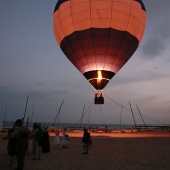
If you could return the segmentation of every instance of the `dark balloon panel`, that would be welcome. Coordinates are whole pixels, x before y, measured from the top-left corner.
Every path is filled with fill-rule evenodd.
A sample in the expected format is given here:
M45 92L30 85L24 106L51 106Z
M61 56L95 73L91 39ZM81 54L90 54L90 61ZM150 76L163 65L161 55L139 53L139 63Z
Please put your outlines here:
M64 39L61 43L60 47L64 53L68 58L77 68L82 73L84 73L88 71L97 70L106 70L115 73L127 62L137 48L139 43L136 37L135 37L128 33L124 31L120 31L108 28L104 29L102 29L92 28L87 30L74 32L74 33L64 38Z
M61 4L67 1L70 1L68 0L58 0L58 1L55 7L54 12L58 10Z

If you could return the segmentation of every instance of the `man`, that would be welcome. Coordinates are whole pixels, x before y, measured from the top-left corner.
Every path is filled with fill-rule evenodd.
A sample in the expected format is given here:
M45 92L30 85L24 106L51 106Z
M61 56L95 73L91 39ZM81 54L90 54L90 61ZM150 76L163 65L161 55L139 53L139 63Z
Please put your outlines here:
M37 130L38 126L37 128L37 123L35 123L33 124L32 135L32 153L35 154L35 137Z
M90 134L87 129L88 128L84 128L84 132L82 140L84 151L83 155L84 154L88 154L89 147L92 143L91 135Z
M40 123L38 123L37 126L37 130L35 134L35 140L34 138L35 142L35 155L33 159L31 160L36 160L41 159L42 152L42 148L43 136L43 130Z
M17 119L15 123L16 127L17 127L14 133L14 137L15 136L17 140L16 141L16 153L17 163L17 167L14 169L19 170L23 170L24 165L25 153L25 152L27 148L29 136L29 131L26 130L22 124L22 119Z

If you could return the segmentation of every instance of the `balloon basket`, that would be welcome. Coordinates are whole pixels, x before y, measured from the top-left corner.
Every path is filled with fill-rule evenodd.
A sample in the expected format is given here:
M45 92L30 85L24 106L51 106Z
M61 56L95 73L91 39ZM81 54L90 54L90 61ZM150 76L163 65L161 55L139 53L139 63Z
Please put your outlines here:
M102 95L102 91L101 90L97 90L95 94L94 103L95 104L104 104L104 97Z
M95 97L94 100L94 104L104 104L104 97L100 96L102 97Z

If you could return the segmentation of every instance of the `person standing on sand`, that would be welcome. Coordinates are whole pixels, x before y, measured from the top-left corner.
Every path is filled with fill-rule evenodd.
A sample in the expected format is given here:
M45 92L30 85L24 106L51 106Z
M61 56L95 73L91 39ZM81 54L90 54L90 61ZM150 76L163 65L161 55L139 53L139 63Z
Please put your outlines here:
M41 159L42 152L42 148L43 136L43 130L40 123L38 123L37 126L37 131L35 135L35 155L33 159L32 157L32 160L36 160Z
M56 130L54 140L54 144L56 144L59 148L60 144L60 141L59 132L60 131Z
M17 119L15 123L16 127L15 130L14 135L17 139L16 140L16 153L17 163L17 167L14 169L19 170L23 170L24 166L25 154L28 144L28 143L30 132L27 130L25 128L22 124L22 119Z
M92 141L90 133L89 133L87 128L84 128L84 135L83 133L82 141L80 141L84 144L82 145L84 150L83 154L88 154L89 147L92 143Z
M42 153L46 153L50 152L50 143L49 136L48 127L46 126L44 126L43 136L42 149Z
M9 156L10 154L10 161L8 166L11 167L13 166L16 153L16 148L15 150L16 146L16 143L17 139L14 134L14 133L16 129L17 128L15 123L14 122L13 126L9 131L7 135L8 143L7 147L8 153Z
M35 123L33 124L32 135L32 153L35 154L35 135L37 131L37 123Z
M69 142L68 138L69 139L67 132L67 128L64 128L62 140L62 147L64 148L68 148Z

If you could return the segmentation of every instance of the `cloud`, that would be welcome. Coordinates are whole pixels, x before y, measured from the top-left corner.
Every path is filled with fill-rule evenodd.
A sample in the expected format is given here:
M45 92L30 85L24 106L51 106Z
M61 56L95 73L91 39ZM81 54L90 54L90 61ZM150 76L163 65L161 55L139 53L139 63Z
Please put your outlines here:
M143 46L141 48L143 55L142 57L150 59L158 57L169 47L166 42L170 42L170 36L169 32L170 28L169 17L168 11L169 7L166 7L170 5L170 1L166 2L166 6L162 1L155 0L157 1L145 2L147 7L147 23L146 30L145 32L143 41L141 45Z
M10 100L15 100L15 101L19 99L23 99L23 100L28 96L29 96L31 100L39 101L41 100L46 101L55 100L57 95L58 96L59 96L70 93L69 92L69 89L61 88L57 88L56 90L52 89L53 90L45 89L38 90L34 89L30 90L24 89L26 90L21 90L18 88L2 87L0 89L0 101L3 102L8 102Z

